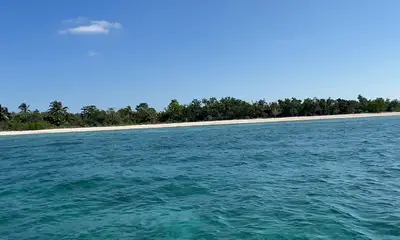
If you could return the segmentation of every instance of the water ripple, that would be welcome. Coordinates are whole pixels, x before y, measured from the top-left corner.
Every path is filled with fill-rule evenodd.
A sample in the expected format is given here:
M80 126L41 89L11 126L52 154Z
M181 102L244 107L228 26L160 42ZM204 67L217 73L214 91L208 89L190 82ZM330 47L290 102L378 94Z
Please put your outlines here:
M400 129L393 127L400 124L398 117L380 118L224 126L217 126L171 129L23 136L1 138L0 145L0 239L234 239L356 239L385 240L400 239L400 157Z

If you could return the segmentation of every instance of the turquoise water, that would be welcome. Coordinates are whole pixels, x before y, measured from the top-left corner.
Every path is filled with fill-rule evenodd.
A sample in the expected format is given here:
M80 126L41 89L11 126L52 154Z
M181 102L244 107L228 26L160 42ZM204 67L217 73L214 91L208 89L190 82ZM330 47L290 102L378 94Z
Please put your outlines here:
M0 239L237 239L400 239L400 117L262 124L252 125L181 128L173 129L4 137L0 138Z

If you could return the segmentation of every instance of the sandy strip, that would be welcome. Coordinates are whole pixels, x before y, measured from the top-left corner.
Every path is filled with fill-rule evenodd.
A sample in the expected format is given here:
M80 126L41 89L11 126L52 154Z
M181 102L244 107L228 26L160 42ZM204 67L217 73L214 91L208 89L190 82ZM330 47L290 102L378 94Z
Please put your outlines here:
M400 112L390 112L386 113L376 113L354 114L337 115L319 116L296 117L274 118L257 119L237 120L208 121L204 122L171 123L165 124L155 124L137 125L121 126L99 127L75 128L52 129L40 130L18 131L6 131L0 132L0 136L24 135L39 134L67 133L80 132L110 131L123 130L147 129L168 128L179 127L202 126L226 125L239 124L265 123L272 122L306 121L315 120L341 119L358 118L375 117L396 116L400 116Z

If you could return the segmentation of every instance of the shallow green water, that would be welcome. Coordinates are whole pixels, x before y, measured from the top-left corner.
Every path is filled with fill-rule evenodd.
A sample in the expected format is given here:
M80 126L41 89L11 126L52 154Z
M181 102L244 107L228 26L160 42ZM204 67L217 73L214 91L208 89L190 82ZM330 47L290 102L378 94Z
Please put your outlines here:
M400 117L267 124L154 130L4 137L0 138L0 239L226 239L400 239Z

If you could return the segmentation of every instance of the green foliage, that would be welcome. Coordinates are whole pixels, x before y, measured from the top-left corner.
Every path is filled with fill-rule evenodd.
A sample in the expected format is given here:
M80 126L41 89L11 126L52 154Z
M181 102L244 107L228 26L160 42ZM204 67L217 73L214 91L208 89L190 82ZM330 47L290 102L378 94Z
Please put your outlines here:
M50 103L49 108L47 112L48 114L46 117L47 121L48 121L52 124L59 126L64 123L65 123L67 114L68 107L64 107L61 101L54 101Z
M55 126L46 121L38 122L25 122L27 123L22 122L10 121L8 125L8 130L13 130L17 131L22 130L38 130L45 129L54 128Z
M8 120L10 115L8 111L8 108L4 107L0 104L0 122L3 121L4 121Z
M383 112L387 111L388 110L388 106L386 101L382 98L377 98L377 99L370 101L367 105L368 112L376 113Z
M30 111L29 109L30 105L28 105L25 103L21 103L18 108L20 109L20 113L24 113L25 114L29 112Z
M163 117L163 121L168 122L183 122L185 117L183 114L183 113L185 106L179 104L179 103L176 99L172 99L170 103L165 110Z
M89 105L91 106L86 106L82 107L81 112L81 116L85 127L86 126L101 126L105 124L106 116L106 115L105 111L99 109L95 106L93 105Z
M199 100L195 99L186 105L182 105L175 99L171 100L168 106L163 111L158 112L146 103L140 103L134 110L129 106L119 109L110 108L106 110L102 110L93 105L83 106L80 113L72 113L68 112L68 107L64 106L62 102L58 101L54 101L50 103L48 111L42 113L38 110L30 111L28 103L19 104L19 113L9 112L7 107L0 105L0 131L13 130L34 130L61 127L85 127L118 125L141 124L168 122L189 122L239 119L304 116L327 115L361 113L372 113L400 111L400 102L397 100L392 100L380 98L369 100L361 95L358 95L357 100L308 98L303 100L292 98L287 98L269 103L264 100L250 103L242 100L231 97L227 97L219 99L213 98Z
M118 115L120 119L121 123L122 124L126 125L129 124L134 124L135 122L135 113L132 109L131 106L127 106L127 107L119 109L117 112Z
M140 104L136 106L136 113L135 118L137 123L156 123L158 119L158 115L157 112L154 108L150 108L148 104L146 103L140 103Z

